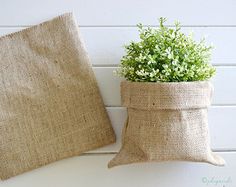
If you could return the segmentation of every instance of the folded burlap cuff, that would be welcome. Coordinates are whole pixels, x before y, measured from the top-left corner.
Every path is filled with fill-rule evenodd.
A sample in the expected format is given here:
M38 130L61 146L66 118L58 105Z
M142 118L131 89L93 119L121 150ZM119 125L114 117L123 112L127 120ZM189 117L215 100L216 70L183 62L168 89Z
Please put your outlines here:
M128 118L122 133L122 146L119 152L110 162L108 166L111 167L118 165L127 164L136 162L159 161L168 161L179 160L186 161L205 162L217 165L224 165L224 160L212 152L210 146L210 140L208 126L207 108L210 104L213 90L213 85L209 82L190 82L168 83L145 83L125 81L121 83L121 89L122 105L128 108Z
M0 179L5 179L61 159L81 154L81 153L115 142L115 136L100 94L93 71L89 62L88 56L81 41L78 30L78 26L71 14L65 14L54 19L21 31L0 38L0 150Z

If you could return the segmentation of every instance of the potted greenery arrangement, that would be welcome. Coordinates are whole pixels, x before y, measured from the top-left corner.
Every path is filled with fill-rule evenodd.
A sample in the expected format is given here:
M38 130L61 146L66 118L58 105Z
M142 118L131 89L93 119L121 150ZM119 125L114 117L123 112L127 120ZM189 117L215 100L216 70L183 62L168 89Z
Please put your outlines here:
M128 117L122 133L122 147L118 154L109 162L108 167L138 162L159 161L170 161L174 160L187 161L204 162L221 166L225 163L223 159L211 151L207 117L207 108L210 104L213 90L213 86L209 80L215 73L215 68L208 63L210 58L212 47L206 45L204 39L199 42L195 42L192 35L186 35L181 32L181 28L178 22L175 23L175 28L171 28L164 26L165 19L160 17L160 25L158 29L150 28L145 28L139 24L140 42L132 42L126 46L126 55L122 58L120 67L117 72L119 76L123 77L127 80L121 83L121 91L122 105L128 108Z

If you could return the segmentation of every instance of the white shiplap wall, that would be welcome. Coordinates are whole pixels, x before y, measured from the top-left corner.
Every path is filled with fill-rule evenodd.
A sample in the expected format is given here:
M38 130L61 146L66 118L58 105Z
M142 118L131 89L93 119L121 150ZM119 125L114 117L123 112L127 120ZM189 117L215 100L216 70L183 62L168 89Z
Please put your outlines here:
M13 178L0 183L0 187L70 187L85 186L110 187L149 186L154 187L158 186L167 187L190 187L215 186L236 187L236 127L235 123L236 115L236 34L236 1L232 0L196 0L121 0L117 1L101 0L97 1L91 0L20 0L0 0L0 36L9 33L34 25L63 13L72 11L77 18L82 36L90 56L103 98L117 136L117 143L100 149L95 150L80 156L60 161ZM215 92L212 106L209 110L209 117L212 145L212 149L224 157L227 163L226 167L217 167L206 164L200 164L180 162L139 164L107 169L107 163L119 149L121 132L126 115L126 109L120 106L119 78L113 76L113 72L124 52L122 46L130 41L139 38L135 25L140 22L146 25L157 26L157 19L160 15L169 18L169 27L175 18L182 22L184 32L193 31L198 39L202 36L207 35L207 41L212 42L216 47L213 54L212 62L217 68L217 75L214 79ZM205 183L206 178L210 181L214 177L214 181L227 180L223 183Z

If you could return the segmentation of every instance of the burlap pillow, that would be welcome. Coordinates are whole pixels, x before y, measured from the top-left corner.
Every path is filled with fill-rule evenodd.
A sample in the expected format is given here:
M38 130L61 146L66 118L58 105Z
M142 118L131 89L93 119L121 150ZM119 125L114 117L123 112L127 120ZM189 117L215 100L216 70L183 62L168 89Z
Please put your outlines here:
M117 155L110 162L108 167L112 167L118 165L140 162L155 161L168 161L179 160L186 161L205 162L216 165L224 165L224 160L212 152L210 146L210 141L208 127L208 123L207 108L210 104L213 86L208 82L191 82L169 83L144 83L123 81L121 85L122 104L128 108L128 117L127 122L123 130L123 140L121 149Z
M55 161L68 157L81 154L86 151L100 147L114 142L115 138L114 133L101 98L92 68L89 64L88 56L80 39L77 25L71 14L66 14L52 20L19 32L4 36L0 38L0 130L0 178L5 179L24 172Z

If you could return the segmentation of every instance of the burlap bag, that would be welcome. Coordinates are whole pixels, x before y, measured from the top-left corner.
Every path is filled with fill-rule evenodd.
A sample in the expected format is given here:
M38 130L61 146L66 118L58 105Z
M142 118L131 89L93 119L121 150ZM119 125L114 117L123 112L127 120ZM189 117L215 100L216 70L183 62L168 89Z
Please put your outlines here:
M215 165L224 165L224 160L212 152L210 146L210 140L208 128L208 123L207 108L210 104L213 88L210 82L191 82L169 83L144 83L123 81L121 84L122 105L128 108L128 118L122 133L123 138L121 150L119 152L109 163L108 167L139 162L158 161L171 161L176 160L183 161L206 162Z
M61 159L79 154L114 142L115 138L113 130L105 109L88 57L80 38L77 25L71 14L65 14L52 20L19 32L4 36L0 38L0 150L0 178L3 180L27 171Z

